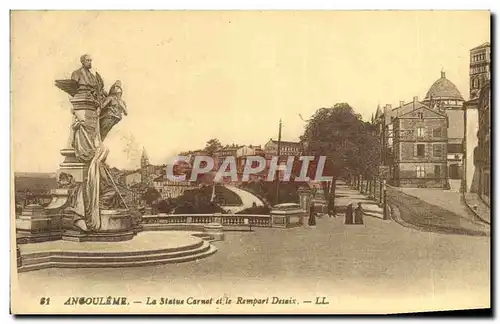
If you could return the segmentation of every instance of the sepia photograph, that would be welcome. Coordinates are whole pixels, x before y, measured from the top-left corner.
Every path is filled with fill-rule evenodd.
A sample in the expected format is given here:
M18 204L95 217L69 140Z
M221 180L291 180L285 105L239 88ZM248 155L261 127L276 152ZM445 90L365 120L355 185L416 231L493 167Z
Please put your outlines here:
M491 90L492 70L491 11L485 10L76 10L10 10L10 314L185 314L368 315L491 309Z

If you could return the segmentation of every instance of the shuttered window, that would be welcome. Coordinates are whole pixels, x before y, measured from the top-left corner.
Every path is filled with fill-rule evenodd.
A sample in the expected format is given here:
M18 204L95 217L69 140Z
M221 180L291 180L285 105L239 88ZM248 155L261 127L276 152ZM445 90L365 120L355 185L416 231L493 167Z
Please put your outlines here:
M433 144L433 156L436 157L442 157L443 153L443 145L441 144Z

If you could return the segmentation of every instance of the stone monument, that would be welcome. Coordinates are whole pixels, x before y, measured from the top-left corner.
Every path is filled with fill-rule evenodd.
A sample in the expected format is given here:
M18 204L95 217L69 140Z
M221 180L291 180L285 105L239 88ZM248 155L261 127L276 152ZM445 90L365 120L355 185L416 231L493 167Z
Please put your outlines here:
M82 55L80 59L82 66L71 74L71 79L55 81L57 87L69 94L73 117L69 132L69 137L66 147L60 151L64 159L56 173L58 188L52 191L53 198L50 204L42 211L35 206L16 223L18 230L24 231L24 238L35 234L31 228L36 227L38 237L42 231L53 239L60 239L76 241L121 241L131 239L135 234L132 216L106 164L106 159L109 152L103 141L109 132L127 113L125 102L121 99L122 85L120 81L115 81L108 94L104 89L104 83L99 74L91 72L92 60L89 55Z

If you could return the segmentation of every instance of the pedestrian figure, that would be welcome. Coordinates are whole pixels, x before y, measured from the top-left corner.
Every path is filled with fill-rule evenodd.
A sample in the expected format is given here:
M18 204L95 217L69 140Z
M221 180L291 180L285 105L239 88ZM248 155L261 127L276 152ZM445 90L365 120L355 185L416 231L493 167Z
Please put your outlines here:
M328 204L328 212L327 212L330 218L331 217L336 217L335 213L335 209L333 203L334 202L330 200Z
M310 226L315 226L316 224L315 206L313 202L310 204L310 208L308 224Z
M345 224L353 224L353 207L352 203L347 206L347 207L345 215Z
M355 224L364 224L363 219L363 210L360 202L359 201L358 206L355 210L354 215L354 220Z

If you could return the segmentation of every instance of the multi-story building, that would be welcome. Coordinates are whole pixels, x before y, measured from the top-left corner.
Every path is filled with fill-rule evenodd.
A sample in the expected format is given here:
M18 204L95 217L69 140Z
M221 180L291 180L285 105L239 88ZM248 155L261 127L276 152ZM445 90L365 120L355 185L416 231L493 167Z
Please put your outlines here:
M395 186L410 187L431 187L444 188L447 184L446 165L447 167L447 117L445 113L441 111L433 109L418 101L418 97L414 97L413 102L398 107L398 111L392 122L393 128L394 182Z
M170 198L171 199L176 198L180 196L187 190L193 189L197 186L191 184L191 182L187 180L183 181L174 181L170 180L164 175L158 177L153 180L153 185L156 190L160 193L162 199L166 199Z
M138 184L137 184L131 188L131 187L126 186L118 184L117 186L121 196L124 200L128 207L133 207L137 206L141 204L142 196L142 192L143 194L142 188L137 188Z
M302 152L302 146L301 142L285 141L280 141L280 156L299 156ZM271 138L264 146L264 154L271 156L276 156L278 149L278 141Z
M125 185L129 187L133 186L134 184L141 183L143 176L142 178L142 173L140 168L139 170L135 170L129 171L124 173Z
M463 172L464 144L463 146L464 134L464 113L463 109L464 99L456 86L451 81L447 79L443 70L439 79L434 82L427 93L423 103L434 110L444 112L448 119L447 159L447 174L450 180L451 189L458 191L460 189Z
M489 42L487 42L470 50L470 69L469 73L470 83L469 85L470 89L470 99L478 98L482 88L489 82L491 73L491 47Z
M394 185L412 187L446 187L447 181L447 117L444 111L437 108L433 109L422 102L415 96L412 102L408 103L401 101L399 106L393 109L391 105L385 105L383 112L378 106L374 121L379 125L378 129L382 144L381 157L381 165L389 167L388 180Z
M233 144L224 147L216 152L216 165L217 171L227 157L234 157L237 171L238 179L242 178L243 173L248 157L253 156L263 156L263 151L261 145L237 145ZM257 176L252 176L252 179L257 178ZM254 168L256 165L254 163Z
M489 82L484 85L479 94L478 110L479 120L479 130L477 134L478 140L478 145L474 151L474 163L479 175L478 178L478 194L488 205L490 204L491 182L491 160L490 156L491 152L491 86Z
M464 103L463 109L464 111L464 145L465 153L464 160L463 189L465 192L478 193L479 189L480 175L480 170L475 168L474 159L474 151L478 145L479 117L479 97L482 88L489 84L491 70L490 43L485 43L470 50L470 65L469 76L470 100Z

